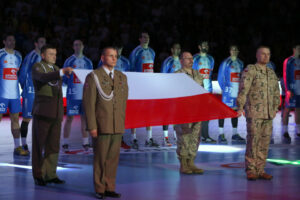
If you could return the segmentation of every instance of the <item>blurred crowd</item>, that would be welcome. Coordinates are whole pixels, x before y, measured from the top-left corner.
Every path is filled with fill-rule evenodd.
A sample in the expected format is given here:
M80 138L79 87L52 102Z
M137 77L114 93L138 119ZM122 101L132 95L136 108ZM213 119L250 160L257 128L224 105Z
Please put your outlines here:
M34 37L40 34L44 35L50 43L55 44L58 48L57 64L61 66L66 58L73 54L72 45L73 39L80 38L85 42L85 53L93 62L95 68L99 60L101 49L105 46L113 44L115 40L120 40L124 45L123 55L128 57L130 52L139 44L138 35L141 30L148 30L150 37L150 46L156 51L155 71L159 72L162 61L170 54L170 45L177 40L185 50L198 53L197 43L200 40L208 40L210 44L210 54L214 57L216 62L214 74L217 74L218 67L222 60L229 56L229 45L236 44L240 47L241 60L246 64L255 62L255 50L261 44L271 46L272 55L271 59L277 67L276 71L278 75L282 76L282 64L284 59L292 54L292 45L299 42L299 31L297 27L300 20L298 1L255 1L247 0L231 1L177 0L168 1L162 0L141 0L137 1L125 0L121 1L113 0L84 0L11 0L0 5L1 10L0 17L0 34L7 32L15 33L17 42L17 48L24 56L34 48L33 43Z

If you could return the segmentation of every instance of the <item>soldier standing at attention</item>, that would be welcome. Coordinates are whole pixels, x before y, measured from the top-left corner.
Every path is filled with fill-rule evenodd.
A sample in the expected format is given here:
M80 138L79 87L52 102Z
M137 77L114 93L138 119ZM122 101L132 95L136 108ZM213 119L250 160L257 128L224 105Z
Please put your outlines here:
M243 71L239 88L239 93L237 99L238 111L238 116L245 115L247 124L247 142L245 158L245 165L248 180L253 180L260 179L271 180L274 176L265 173L264 169L266 162L272 129L272 123L273 119L276 115L276 113L280 104L280 92L278 83L278 79L274 71L266 66L270 59L270 47L262 46L258 48L256 53L257 63L253 65L248 65L246 69Z
M115 192L115 185L121 145L122 135L125 131L125 116L126 104L128 97L128 90L127 77L120 71L114 69L117 62L117 49L110 47L106 47L102 53L101 58L103 65L89 74L86 78L84 86L83 97L83 103L86 114L87 122L87 128L93 138L94 148L94 156L93 171L94 185L97 198L102 199L106 197L120 198L121 194Z
M176 152L180 161L180 173L189 174L201 174L205 171L196 167L194 163L197 153L200 142L200 136L201 122L191 123L181 124L175 125L176 135L177 133L177 148ZM193 63L193 57L191 53L187 52L183 52L180 57L180 61L181 63L182 69L178 70L177 73L184 73L191 77L195 81L203 87L203 78L200 73L196 70L192 69Z

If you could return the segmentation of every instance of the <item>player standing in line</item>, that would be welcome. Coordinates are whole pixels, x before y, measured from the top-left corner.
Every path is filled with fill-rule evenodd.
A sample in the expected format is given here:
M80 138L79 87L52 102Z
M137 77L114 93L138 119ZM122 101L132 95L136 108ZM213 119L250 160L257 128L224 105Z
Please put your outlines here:
M1 121L3 114L7 112L7 108L9 108L11 124L11 130L14 140L15 147L14 152L15 155L28 156L28 152L24 151L20 144L20 134L19 117L19 113L21 110L21 105L20 96L18 75L17 74L21 65L22 60L22 56L18 51L14 50L15 46L15 38L13 34L5 34L3 40L4 48L0 49L0 121Z
M81 119L81 123L82 141L83 147L86 151L90 148L89 141L88 133L86 130L86 119L82 105L83 83L81 83L74 72L69 77L65 76L63 78L64 83L67 84L67 117L64 124L63 133L63 138L64 138L62 146L65 152L69 152L69 142L68 137L69 139L71 129L71 125L75 115L80 115ZM75 69L93 69L93 65L90 59L83 55L83 51L84 47L83 42L77 38L73 43L74 54L68 58L65 62L63 67L65 68L70 66Z
M22 114L23 118L20 131L21 131L21 137L22 145L23 149L29 153L27 142L28 127L29 123L32 118L32 111L35 93L32 78L32 67L36 62L40 62L41 61L41 57L40 53L41 49L46 43L46 39L42 36L37 36L34 42L35 49L33 50L28 54L26 56L20 69L19 74L19 80L22 90L22 96L23 100L22 107Z
M180 61L179 56L181 52L181 47L179 43L173 43L171 50L172 55L166 58L163 63L161 68L161 72L164 73L173 73L180 69L181 69L181 65ZM169 140L168 135L168 125L163 125L164 139L164 145L167 146L172 146L172 145ZM173 133L175 140L177 140L176 133L176 132L173 125Z
M135 48L131 53L129 58L131 66L131 70L129 71L138 72L153 73L154 61L155 57L155 53L153 49L149 47L150 37L148 33L144 31L140 33L139 37L140 45ZM159 147L159 145L153 140L152 135L152 127L146 127L148 137L145 143L146 146L153 147ZM138 142L136 136L136 129L132 129L133 141L132 148L137 149L138 149Z

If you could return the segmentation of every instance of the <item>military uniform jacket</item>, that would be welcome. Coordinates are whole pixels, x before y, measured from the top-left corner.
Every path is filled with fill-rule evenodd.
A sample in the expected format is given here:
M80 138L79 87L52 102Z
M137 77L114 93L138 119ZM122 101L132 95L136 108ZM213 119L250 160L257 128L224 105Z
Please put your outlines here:
M198 71L194 69L192 69L192 73L190 73L185 69L183 68L178 70L177 69L176 73L184 73L191 77L191 78L203 87L204 86L203 83L204 78L202 76L199 72L200 71Z
M53 69L49 67L48 63L42 60L41 62L35 63L32 69L32 77L35 90L35 98L33 108L33 112L32 110L33 115L49 118L62 120L64 111L63 106L62 83L58 66L54 65Z
M86 78L84 86L83 97L83 103L86 115L87 121L87 129L92 130L96 129L98 132L98 134L121 134L125 132L125 116L126 104L128 97L128 90L127 77L121 72L117 70L114 70L114 79L112 80L105 71L102 67L93 71L98 78L101 87L104 93L108 96L113 90L113 96L111 100L105 100L99 93L97 89L96 84L93 73L90 73Z
M174 73L184 73L191 77L191 78L203 87L203 81L204 79L203 76L199 73L200 72L194 69L192 69L192 73L190 73L185 69L183 68L178 70ZM184 134L191 133L193 128L196 127L196 124L201 122L198 122L194 123L190 123L180 124L181 132Z
M280 92L279 88L278 79L274 71L268 67L257 64L253 65L248 65L246 69L243 71L239 87L239 93L237 99L238 110L245 110L245 114L247 118L272 119L274 118L280 104Z

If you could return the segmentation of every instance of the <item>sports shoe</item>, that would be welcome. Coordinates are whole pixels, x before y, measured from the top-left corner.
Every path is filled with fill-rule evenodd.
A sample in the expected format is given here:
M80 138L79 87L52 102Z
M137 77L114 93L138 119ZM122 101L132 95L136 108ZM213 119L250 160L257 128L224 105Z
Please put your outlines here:
M82 145L85 151L88 151L90 147L90 145L88 144L84 144ZM68 147L66 148L68 149ZM70 150L66 150L68 151Z
M23 150L28 153L29 156L30 153L28 147L28 145L26 144L22 146Z
M202 141L206 143L216 143L216 140L212 139L214 138L206 137L208 138L203 138Z
M226 139L224 134L220 134L218 139L219 139L220 142L224 142L227 143L227 139Z
M132 148L123 141L125 140L122 140L121 145L122 148L125 149L129 149Z
M168 137L165 137L164 140L164 146L172 146L172 145L169 140Z
M239 141L245 141L244 137L243 139L239 134L236 134L232 135L232 140Z
M65 153L66 151L66 153L69 152L69 145L67 144L63 144L62 147Z
M137 139L134 139L132 143L132 146L130 146L134 149L138 150L139 149L139 145Z
M23 149L20 145L19 147L15 148L14 151L14 155L24 156L28 156L30 154L24 150Z
M285 139L290 140L291 140L291 137L290 137L288 132L285 132L283 135Z
M152 139L154 138L150 138L147 142L147 139L145 142L145 146L152 147L159 147L159 145Z

